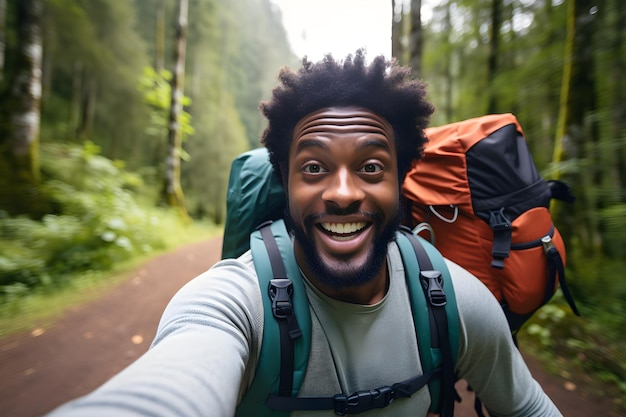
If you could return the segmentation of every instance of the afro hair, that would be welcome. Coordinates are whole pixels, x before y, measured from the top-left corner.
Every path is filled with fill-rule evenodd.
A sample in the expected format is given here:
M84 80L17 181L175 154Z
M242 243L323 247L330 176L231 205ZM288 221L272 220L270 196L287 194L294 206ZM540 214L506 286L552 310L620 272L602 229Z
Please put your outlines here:
M367 66L364 50L357 50L354 56L349 55L341 62L336 61L330 54L318 63L312 63L305 57L302 61L302 67L296 72L284 67L279 74L280 85L273 90L271 100L260 103L260 109L269 122L260 140L268 149L272 164L278 173L281 166L288 167L289 150L295 125L305 116L317 110L328 107L355 106L365 108L386 119L393 126L398 157L398 170L399 178L403 178L413 161L421 157L426 138L424 132L434 108L425 98L426 94L425 84L410 77L410 69L387 60L382 56L378 56Z

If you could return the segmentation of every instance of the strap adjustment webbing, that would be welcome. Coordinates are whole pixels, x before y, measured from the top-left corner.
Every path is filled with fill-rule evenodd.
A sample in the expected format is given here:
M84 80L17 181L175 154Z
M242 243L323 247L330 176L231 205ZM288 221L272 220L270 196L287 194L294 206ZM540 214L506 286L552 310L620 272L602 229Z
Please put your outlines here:
M541 242L548 260L549 275L550 279L544 301L545 304L550 298L556 282L556 277L558 276L560 286L564 296L575 315L580 316L580 313L575 303L572 295L565 279L565 270L562 259L558 251L552 242L551 235L547 235L541 239Z

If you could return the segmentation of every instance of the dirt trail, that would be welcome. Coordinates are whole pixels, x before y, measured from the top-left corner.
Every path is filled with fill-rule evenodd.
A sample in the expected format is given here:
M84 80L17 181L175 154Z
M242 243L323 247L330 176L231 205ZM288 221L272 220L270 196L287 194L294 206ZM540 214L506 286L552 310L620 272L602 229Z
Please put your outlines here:
M50 329L21 334L0 340L0 415L7 417L37 417L71 399L91 391L140 356L148 347L153 337L162 311L173 294L186 282L209 267L218 260L221 252L221 239L216 238L208 241L185 246L173 252L154 258L137 270L125 281L106 293L98 300L70 310ZM545 374L534 361L530 361L531 371L566 416L576 417L605 416L618 416L610 412L608 399L596 399L586 398L578 392L564 390L563 381ZM464 401L457 405L455 416L460 417L473 416L471 394L462 389Z

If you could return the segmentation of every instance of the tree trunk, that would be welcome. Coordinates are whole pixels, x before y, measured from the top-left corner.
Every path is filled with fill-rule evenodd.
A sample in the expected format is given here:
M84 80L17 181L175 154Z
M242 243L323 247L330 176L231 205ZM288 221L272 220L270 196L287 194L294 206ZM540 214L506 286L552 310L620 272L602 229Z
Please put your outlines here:
M0 82L4 81L3 80L4 74L6 42L6 11L7 9L6 0L0 0Z
M497 104L495 84L495 80L499 69L498 66L499 44L502 14L502 7L501 0L492 0L491 19L490 42L489 48L488 69L488 77L487 81L489 98L488 99L488 113L497 113Z
M166 159L165 182L163 192L163 196L166 203L171 207L175 208L182 214L184 218L188 218L188 214L182 189L180 182L180 174L181 170L180 166L182 145L182 135L180 123L180 118L183 106L182 102L184 91L184 81L186 46L187 24L188 4L188 0L179 0L178 7L178 16L176 28L176 37L175 68L172 81L172 93L170 109L168 140L168 154Z
M598 136L596 124L591 116L596 107L595 86L593 75L593 17L589 12L593 5L591 0L569 0L568 5L567 34L559 117L555 141L553 160L557 165L569 159L580 160L586 159L586 163L579 163L577 173L568 176L577 195L578 208L576 218L563 210L561 203L552 203L552 210L555 218L563 223L560 228L566 228L564 236L577 236L583 248L590 254L600 249L601 244L599 240L596 208L597 202L596 191L597 187L594 163ZM566 174L558 168L552 178L559 179Z
M52 38L54 29L48 27L44 24L42 31L42 42L44 43L42 57L42 63L41 82L42 86L41 99L41 113L45 114L46 105L52 91L53 75L54 61L53 63L54 54L50 52L52 48L49 43L51 43L50 38Z
M160 74L164 67L164 55L165 33L165 0L158 0L157 5L155 27L155 68L156 72Z
M446 121L451 122L453 119L453 87L454 83L453 64L454 54L456 53L454 49L448 48L449 52L445 58L444 69L443 71L444 83L443 87L444 91L444 100L443 109ZM453 33L452 29L451 10L451 5L448 3L445 7L444 29L443 33L447 34ZM446 37L448 43L451 44L450 36L448 35Z
M402 31L403 23L403 10L402 1L396 3L396 0L392 0L392 37L391 41L392 49L392 57L396 59L400 64L402 62L402 58L403 52L402 43L403 29Z
M72 67L72 87L68 112L68 137L74 139L78 138L79 130L79 125L81 105L83 68L82 62L77 60L74 63Z
M44 203L38 190L40 171L38 154L40 115L42 42L41 34L42 0L20 0L17 4L17 26L18 30L17 51L14 75L14 79L7 83L8 90L3 93L2 108L0 112L0 191L0 208L11 214L27 214L38 217L45 212Z
M555 129L556 113L558 110L558 92L550 88L544 88L543 105L540 115L542 132L535 143L529 143L537 164L539 166L546 166L551 160L551 154L553 150L554 143L551 136ZM540 45L541 48L547 50L557 41L556 30L553 25L546 24L547 34ZM546 2L542 10L543 18L545 22L552 22L554 13L553 9L552 0ZM541 80L542 85L551 85L550 73Z
M409 48L409 65L412 69L412 73L415 78L420 78L422 75L423 37L423 33L421 21L421 8L422 0L411 0L410 19Z
M81 97L80 104L79 124L77 131L77 137L83 141L91 138L93 131L94 118L96 113L97 93L97 81L93 76L87 73L83 66L82 71Z
M613 38L610 44L612 55L611 75L613 86L612 90L613 94L611 105L611 138L618 138L623 136L626 131L626 112L624 108L624 103L626 99L626 84L623 80L623 77L626 72L626 58L624 54L624 42L626 39L626 28L624 24L626 17L626 8L621 1L617 0L611 2L615 13L612 26L614 29L609 32ZM615 167L616 173L613 175L615 178L614 188L621 189L626 183L626 146L622 145L621 152L615 152L615 157L617 160ZM620 199L617 192L615 198Z

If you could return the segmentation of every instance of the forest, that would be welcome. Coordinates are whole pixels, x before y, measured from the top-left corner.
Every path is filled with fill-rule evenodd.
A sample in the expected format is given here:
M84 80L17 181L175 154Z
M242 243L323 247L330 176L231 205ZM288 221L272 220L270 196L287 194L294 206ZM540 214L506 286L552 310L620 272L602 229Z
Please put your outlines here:
M224 223L226 190L231 160L239 153L258 146L264 122L257 108L260 101L268 98L281 66L299 66L282 24L280 10L269 0L136 0L132 1L82 0L0 0L0 316L12 317L24 311L23 300L36 293L51 293L89 271L106 271L118 263L167 248L166 235L193 226L218 228ZM391 2L391 54L429 84L429 99L438 107L431 124L438 125L491 113L513 113L519 118L536 164L545 178L568 182L577 198L574 204L556 203L550 209L566 242L568 279L583 316L575 318L558 296L535 316L522 337L532 340L536 354L555 364L579 370L582 385L599 383L622 411L626 406L626 341L622 334L626 319L626 194L626 81L626 4L621 0L442 0L434 3L418 0L379 0ZM428 2L428 19L422 12Z

